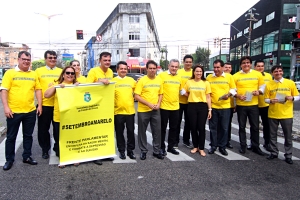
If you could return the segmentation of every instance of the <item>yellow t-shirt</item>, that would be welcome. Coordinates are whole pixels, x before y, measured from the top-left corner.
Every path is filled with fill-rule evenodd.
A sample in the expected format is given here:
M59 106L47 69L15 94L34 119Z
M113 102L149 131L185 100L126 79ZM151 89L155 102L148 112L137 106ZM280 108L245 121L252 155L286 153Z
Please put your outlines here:
M115 96L114 101L115 99L114 108L114 114L116 115L121 114L126 115L130 115L135 114L134 102L133 93L134 87L135 89L136 82L133 78L129 77L120 78L119 76L112 78L113 83L114 81L115 83Z
M76 77L77 82L79 82L81 84L88 82L87 81L86 77L81 75L80 77Z
M13 113L27 113L35 110L36 108L34 104L35 89L36 90L42 89L42 88L39 82L37 74L33 71L26 71L28 72L19 71L15 69L9 69L5 74L3 78L1 89L6 89L8 92L8 105Z
M42 95L43 101L42 105L45 106L54 106L54 97L49 98L45 98L44 96L44 92L49 88L49 84L52 83L58 79L62 71L63 70L57 67L56 67L53 69L49 69L45 66L37 69L34 71L37 73L42 89Z
M139 95L145 100L153 104L157 104L158 103L159 95L162 94L163 94L163 87L162 80L158 77L153 78L155 79L149 79L147 75L145 76L144 76L137 82L136 87L134 93ZM147 106L139 102L138 103L138 112L148 112L152 110Z
M262 75L261 73L254 70L252 70L248 73L244 73L240 71L234 74L233 76L236 86L237 90L237 94L242 95L246 95L247 91L249 93L251 93L254 91L260 89L258 88L264 84L264 80ZM249 106L258 105L258 96L252 96L252 100L250 101L242 101L238 98L236 98L236 104L242 106Z
M180 68L177 72L177 73L181 79L181 83L183 87L184 86L188 80L192 77L192 69L189 71L185 71L185 70L183 67L181 70ZM187 104L188 102L188 98L186 96L180 95L179 96L179 103L183 104Z
M209 83L210 82L201 80L197 82L193 79L187 81L184 87L185 91L189 93L188 100L188 102L194 103L198 102L202 102L207 103L206 95L210 93L211 93L211 88Z
M94 83L98 81L100 79L106 79L111 80L113 77L113 72L109 67L106 72L103 71L100 67L100 66L97 67L95 67L91 69L90 70L87 77L87 83Z
M212 75L214 74L207 75L209 76L205 79L210 83L211 89L211 96L212 108L221 109L231 108L231 104L230 99L229 97L227 100L220 100L218 99L224 95L229 94L229 90L231 89L235 89L236 88L234 80L232 76L233 75L223 73L220 77L214 76Z
M299 93L296 87L294 82L288 79L283 79L283 82L281 83L274 80L271 80L266 86L264 98L269 99L274 99L276 98L276 94L279 93L283 94L287 96L295 96L299 95ZM268 115L269 118L282 119L294 118L293 117L293 102L289 100L282 104L282 103L269 104Z
M54 104L53 117L53 121L56 122L60 122L60 117L59 106L57 94L55 91L54 100ZM57 83L52 83L55 84L50 87L53 87L57 85L59 84ZM72 84L68 84L63 82L62 84L67 85L74 85Z
M181 77L180 79L179 75L172 75L167 71L159 74L158 77L161 78L163 85L163 97L161 105L161 108L167 110L178 110L179 108L179 98L181 86Z
M264 95L259 95L258 98L258 103L259 101L258 106L261 107L266 107L270 105L266 103L265 103L264 99ZM264 83L267 84L270 80L271 82L272 78L271 74L270 74L266 72L264 72L264 77L263 75Z

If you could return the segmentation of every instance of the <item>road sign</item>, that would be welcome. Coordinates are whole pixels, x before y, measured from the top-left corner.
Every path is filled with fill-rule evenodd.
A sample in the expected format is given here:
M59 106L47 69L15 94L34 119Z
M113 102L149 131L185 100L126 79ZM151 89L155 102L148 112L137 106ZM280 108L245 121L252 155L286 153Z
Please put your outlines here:
M102 36L100 34L96 36L96 40L99 42L103 41L102 40Z

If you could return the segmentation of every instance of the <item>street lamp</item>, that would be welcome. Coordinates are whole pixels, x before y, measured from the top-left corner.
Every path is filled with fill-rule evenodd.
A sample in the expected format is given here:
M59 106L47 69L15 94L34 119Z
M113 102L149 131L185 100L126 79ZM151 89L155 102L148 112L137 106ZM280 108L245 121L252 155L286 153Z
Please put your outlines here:
M248 47L247 52L248 56L250 56L251 40L252 25L252 21L253 22L259 21L253 16L258 15L260 14L256 13L253 13L253 11L257 10L254 8L250 8L252 9L249 9L247 14L245 14L245 17L248 17L249 15L249 19L246 20L249 21L249 30L248 43Z
M50 44L51 46L50 39L50 19L55 16L61 15L63 14L59 14L47 15L40 13L34 13L40 15L41 15L47 18L48 18L48 37L49 43L48 41L49 48L50 50Z

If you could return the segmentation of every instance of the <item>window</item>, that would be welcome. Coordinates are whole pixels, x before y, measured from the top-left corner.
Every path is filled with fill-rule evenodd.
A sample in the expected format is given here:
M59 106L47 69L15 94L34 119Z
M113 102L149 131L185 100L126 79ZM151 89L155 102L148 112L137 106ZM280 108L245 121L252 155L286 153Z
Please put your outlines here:
M236 58L238 61L241 57L242 53L242 46L238 46L237 48L236 46Z
M140 33L138 32L129 32L129 40L140 40Z
M130 57L139 57L140 55L140 49L129 49L130 55Z
M283 50L291 50L292 32L293 34L294 30L292 29L282 29L281 45L280 49Z
M272 32L264 36L263 47L263 53L267 53L269 52L276 51L278 48L278 31L279 33L278 29L277 31Z
M262 20L257 21L259 22L254 23L253 28L254 29L255 29L262 25Z
M248 27L244 29L244 34L247 34L249 31L249 27Z
M295 15L297 14L297 10L296 6L300 4L284 4L283 7L283 15Z
M242 31L241 31L237 34L237 38L241 37L242 35Z
M119 54L119 50L117 50L117 56Z
M266 16L266 22L268 22L273 19L274 19L275 15L275 11Z
M129 23L133 24L134 23L139 23L139 15L129 15Z
M251 56L260 55L262 52L262 37L261 37L254 39L251 43Z
M236 60L235 49L235 48L231 49L230 50L230 60L233 61L231 60Z

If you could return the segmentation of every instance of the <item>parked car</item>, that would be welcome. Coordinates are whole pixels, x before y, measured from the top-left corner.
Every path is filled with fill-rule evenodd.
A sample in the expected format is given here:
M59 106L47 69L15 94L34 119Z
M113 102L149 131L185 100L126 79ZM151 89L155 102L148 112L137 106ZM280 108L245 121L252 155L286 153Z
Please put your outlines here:
M297 86L298 91L300 91L300 82L295 82L296 88Z

